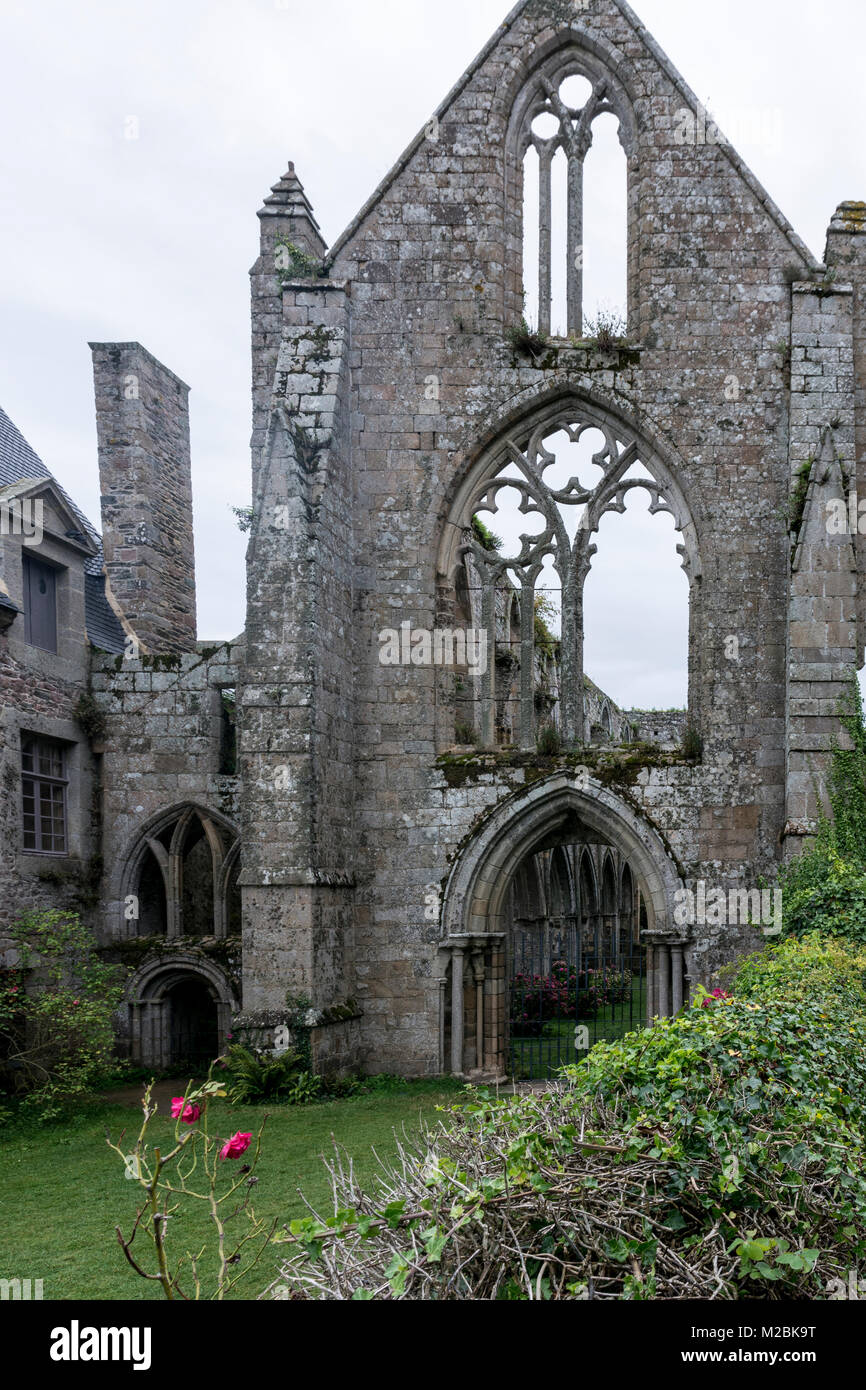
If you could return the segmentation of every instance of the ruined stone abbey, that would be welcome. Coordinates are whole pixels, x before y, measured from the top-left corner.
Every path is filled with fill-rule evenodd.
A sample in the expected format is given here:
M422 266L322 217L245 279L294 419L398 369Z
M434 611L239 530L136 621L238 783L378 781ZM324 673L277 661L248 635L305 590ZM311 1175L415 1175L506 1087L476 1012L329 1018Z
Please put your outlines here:
M100 536L4 414L0 420L0 776L0 930L30 908L65 906L82 912L128 979L118 1037L127 1053L153 1066L218 1053L229 1033L267 1040L299 998L310 1003L317 1068L501 1077L513 1067L514 978L528 948L540 977L558 960L641 961L640 1022L676 1011L721 965L762 941L761 922L676 913L683 889L755 890L813 829L841 692L863 661L866 557L855 498L866 490L866 204L843 203L830 222L823 264L815 259L730 144L698 120L699 102L624 0L521 0L341 236L329 245L292 164L263 202L259 256L252 270L252 477L245 630L232 642L197 641L187 386L136 343L93 344L102 511ZM688 709L652 716L617 706L584 672L583 596L605 516L622 512L634 489L673 520L689 593ZM627 178L627 322L622 332L589 331L583 285L584 166L598 118L615 120ZM537 602L549 575L559 588L555 614ZM511 504L520 534L491 535Z

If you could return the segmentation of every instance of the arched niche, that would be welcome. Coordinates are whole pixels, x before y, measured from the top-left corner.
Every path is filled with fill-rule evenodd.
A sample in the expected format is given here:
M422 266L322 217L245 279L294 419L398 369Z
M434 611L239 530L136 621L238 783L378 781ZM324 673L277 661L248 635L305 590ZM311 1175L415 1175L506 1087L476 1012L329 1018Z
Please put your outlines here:
M240 931L240 897L237 883L240 844L236 828L222 815L196 803L179 803L158 813L141 828L123 861L118 894L122 908L118 930L125 935L153 936L162 935L168 938L224 936Z

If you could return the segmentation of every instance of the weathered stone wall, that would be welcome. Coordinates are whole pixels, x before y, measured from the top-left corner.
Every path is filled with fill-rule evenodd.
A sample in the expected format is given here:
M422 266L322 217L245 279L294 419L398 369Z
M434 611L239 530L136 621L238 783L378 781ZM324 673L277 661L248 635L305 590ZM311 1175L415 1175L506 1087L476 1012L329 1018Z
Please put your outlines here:
M236 824L239 816L237 775L221 771L223 740L222 688L237 688L239 664L237 645L226 643L183 655L124 657L95 656L92 684L94 698L105 719L102 789L103 850L106 868L101 929L104 942L133 935L124 919L124 872L131 854L152 819L181 804L191 802Z
M625 716L633 731L632 737L635 742L653 744L661 748L673 751L681 747L688 728L689 718L687 711L677 710L647 710L633 709L626 712Z
M348 451L348 311L346 287L310 279L293 280L275 267L271 273L283 282L284 321L272 384L270 426L254 471L254 514L249 553L248 613L240 749L244 797L242 878L245 928L245 1009L273 1010L285 1005L286 993L308 993L317 1007L326 1007L352 993L353 832L352 493ZM273 221L262 213L262 262L272 250Z
M97 903L101 873L99 834L99 806L94 797L94 761L88 741L77 718L79 701L86 690L86 664L78 682L52 678L46 671L26 665L10 653L7 635L0 634L0 875L0 943L3 939L3 927L18 919L25 911L67 908L92 918ZM61 856L43 856L23 851L21 835L21 730L66 741L69 783L67 793L68 854ZM83 664L88 659L82 647Z
M97 903L100 873L99 808L93 792L97 768L85 730L79 720L80 704L88 689L90 653L86 634L84 561L96 551L91 539L78 534L79 523L51 479L30 493L43 509L40 533L29 538L0 529L0 574L19 613L0 635L0 929L29 909L67 908L89 915ZM67 854L45 855L24 851L22 835L21 734L39 735L65 744ZM56 568L56 651L36 647L26 639L23 561L27 555ZM75 526L76 536L67 534Z
M483 448L516 423L565 401L588 402L630 430L675 478L689 516L699 568L692 571L689 724L703 744L703 761L633 766L623 796L660 835L683 882L748 883L775 869L786 819L786 653L789 636L789 450L828 425L840 431L849 458L851 318L842 286L821 290L817 307L831 336L808 344L799 306L820 268L731 149L699 135L683 143L681 111L698 103L624 4L600 0L585 11L555 0L532 0L515 11L327 258L328 280L282 283L265 250L254 272L255 474L267 458L266 424L290 432L310 415L310 399L332 400L330 345L316 361L314 330L332 330L335 302L347 345L351 395L351 470L342 451L339 491L316 501L317 532L311 567L288 593L274 662L309 634L310 593L345 577L343 546L351 543L354 573L353 678L340 686L354 725L355 774L351 793L340 741L321 740L318 754L330 762L293 783L299 823L331 824L331 789L354 797L354 862L332 854L330 862L355 880L354 959L367 1065L403 1071L432 1071L439 1067L437 945L442 925L427 908L486 813L510 796L528 772L492 758L456 787L436 759L445 744L436 732L441 683L435 669L380 666L375 635L404 621L432 629L441 619L436 557L454 493ZM507 339L521 316L519 165L508 134L515 101L543 58L570 42L604 66L629 105L629 347L608 354L583 345L552 347L538 363L521 357ZM346 646L345 605L319 605L300 713L284 711L282 724L310 731L309 692L323 690ZM755 936L747 929L702 927L688 965L705 976ZM311 897L297 923L287 908L270 918L267 971L287 961L316 920ZM251 554L251 613L275 563L291 566L289 547L278 561ZM250 824L272 803L251 763L245 789ZM791 380L802 348L811 380L807 394ZM290 498L301 498L296 462L285 448ZM352 525L335 514L352 490ZM269 408L264 393L270 364L278 355ZM310 216L295 207L294 237ZM336 700L327 720L348 723ZM253 924L261 905L248 898ZM341 824L333 844L346 845Z

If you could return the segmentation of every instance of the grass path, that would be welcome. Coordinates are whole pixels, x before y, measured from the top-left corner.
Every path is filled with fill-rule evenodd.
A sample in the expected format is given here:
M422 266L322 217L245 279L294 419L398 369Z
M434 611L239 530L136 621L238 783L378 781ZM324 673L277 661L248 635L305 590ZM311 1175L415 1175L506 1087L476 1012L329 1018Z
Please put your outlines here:
M119 1159L104 1142L107 1128L115 1139L125 1127L128 1135L136 1134L140 1114L133 1105L93 1104L67 1124L6 1132L0 1144L0 1277L44 1279L44 1299L162 1299L160 1288L139 1278L127 1264L114 1234L114 1225L130 1228L136 1211L137 1185L126 1180ZM361 1181L367 1182L377 1169L372 1147L385 1159L395 1154L395 1130L416 1130L421 1116L435 1123L437 1105L450 1105L458 1098L457 1088L439 1080L410 1084L398 1091L365 1094L338 1101L294 1108L210 1105L210 1130L226 1137L238 1130L255 1132L268 1112L255 1204L256 1215L284 1222L306 1213L296 1191L299 1185L311 1201L327 1207L328 1185L320 1155L331 1149L331 1133L351 1153ZM206 1223L198 1218L174 1217L170 1237L175 1254L200 1246ZM276 1272L277 1250L267 1253L232 1296L244 1299L256 1298ZM175 1128L161 1106L153 1125L153 1139L168 1138Z

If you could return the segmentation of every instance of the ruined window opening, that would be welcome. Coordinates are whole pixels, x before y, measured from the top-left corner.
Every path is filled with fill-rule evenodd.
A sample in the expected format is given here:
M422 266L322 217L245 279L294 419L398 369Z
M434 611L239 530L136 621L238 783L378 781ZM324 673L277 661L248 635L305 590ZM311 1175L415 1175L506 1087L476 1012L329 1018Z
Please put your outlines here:
M181 877L182 896L181 934L185 936L205 936L214 934L214 868L212 852L201 823L192 824L184 846Z
M240 931L240 905L238 839L221 819L193 805L171 811L144 836L129 860L123 891L126 928L139 936L164 935L169 938L214 936L221 937Z
M627 271L628 253L628 180L627 159L622 145L618 118L609 113L600 115L592 124L592 143L584 162L584 193L582 333L593 338L606 327L614 337L625 331L628 315Z
M235 687L222 687L219 692L220 696L220 740L219 769L220 775L237 776L237 737L236 692Z
M601 517L594 539L596 550L584 587L583 602L584 661L587 670L624 714L623 728L640 719L639 711L649 709L686 710L689 692L690 592L675 520L669 508L658 506L658 490L650 472L637 461L628 469L624 480L630 485L619 506ZM607 704L602 715L603 738L611 739L611 710Z
M146 937L167 935L168 925L168 908L165 884L161 868L152 850L148 850L142 866L138 887L138 915L139 935Z
M677 556L690 581L695 570L694 531L681 498L650 471L639 442L598 415L571 407L525 434L506 438L465 486L454 522L461 532L455 588L470 592L469 612L484 634L490 657L471 690L463 687L460 724L469 723L468 706L471 698L473 737L458 740L493 748L504 744L555 753L560 742L570 747L590 742L595 728L598 739L622 741L631 721L621 708L613 707L594 686L588 708L584 678L585 588L598 548L596 540L603 522L618 524L636 490L645 499L650 515L669 514L672 532L688 531L689 545L667 543L674 569ZM649 670L645 652L634 659Z
M528 99L523 99L517 148L523 175L522 244L525 317L544 336L580 338L602 319L618 327L627 320L628 156L630 141L610 79L600 70L592 72L577 59L544 69L534 80Z

